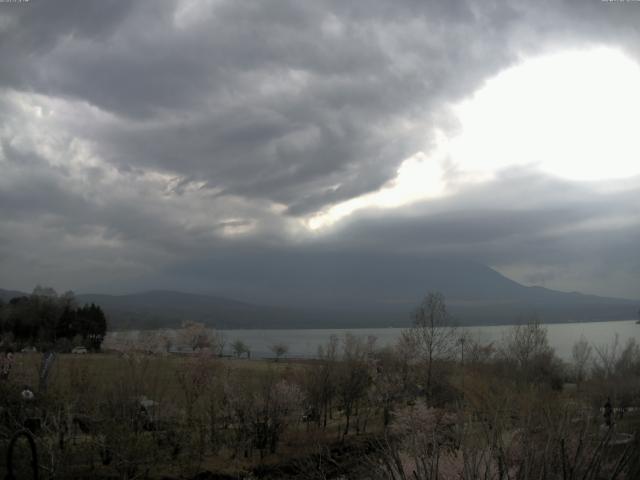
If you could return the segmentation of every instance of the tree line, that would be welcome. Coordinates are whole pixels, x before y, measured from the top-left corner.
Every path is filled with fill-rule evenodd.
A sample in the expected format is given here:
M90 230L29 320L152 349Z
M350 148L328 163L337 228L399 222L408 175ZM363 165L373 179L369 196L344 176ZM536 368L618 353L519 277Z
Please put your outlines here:
M63 352L69 351L76 346L83 346L91 350L99 350L107 331L107 319L102 309L94 304L78 306L73 292L58 294L54 289L37 286L29 296L14 297L6 303L0 302L0 347L4 349L21 349L25 347L34 347L41 351L53 350Z

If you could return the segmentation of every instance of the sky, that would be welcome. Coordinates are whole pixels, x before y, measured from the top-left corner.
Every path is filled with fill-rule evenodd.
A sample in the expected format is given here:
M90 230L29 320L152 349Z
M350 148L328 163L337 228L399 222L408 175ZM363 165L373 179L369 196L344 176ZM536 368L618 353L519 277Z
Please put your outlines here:
M284 263L313 258L339 262L346 255L414 258L449 257L482 263L523 284L640 300L640 2L587 0L575 1L381 1L95 0L34 0L0 4L0 287L30 290L38 283L83 292L123 293L159 287L205 292L233 291L228 270L241 263L248 279L263 262L243 259L275 259Z

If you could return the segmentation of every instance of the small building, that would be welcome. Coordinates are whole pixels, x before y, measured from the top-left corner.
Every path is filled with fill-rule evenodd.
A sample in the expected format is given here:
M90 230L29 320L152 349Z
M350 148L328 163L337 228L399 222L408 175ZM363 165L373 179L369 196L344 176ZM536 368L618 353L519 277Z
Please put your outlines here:
M183 345L177 345L170 348L169 347L168 353L172 354L185 355L193 355L197 353L192 347Z

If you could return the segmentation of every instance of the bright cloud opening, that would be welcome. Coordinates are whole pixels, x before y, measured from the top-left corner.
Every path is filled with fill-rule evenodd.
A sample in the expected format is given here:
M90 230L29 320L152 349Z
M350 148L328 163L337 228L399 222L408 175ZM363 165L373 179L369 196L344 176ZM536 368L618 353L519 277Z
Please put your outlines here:
M403 162L397 172L396 178L382 189L338 204L331 207L327 210L313 216L307 221L307 225L310 229L315 230L329 226L358 210L366 208L392 208L430 197L435 197L443 194L445 187L443 179L444 170L438 158L428 157L422 152L418 152Z
M329 226L359 210L367 208L392 208L448 193L448 186L444 180L445 160L451 164L464 184L491 179L500 170L516 166L527 166L549 174L576 181L593 181L626 178L640 174L640 136L637 131L640 120L640 66L620 51L608 48L599 48L590 50L568 51L528 60L504 71L490 80L471 97L451 108L460 125L459 133L448 137L440 132L437 148L428 155L418 152L403 162L395 179L379 191L345 201L315 215L305 223L313 230Z
M640 124L640 66L617 50L600 48L594 50L565 52L533 59L505 71L486 83L484 87L469 99L454 108L462 126L460 134L449 141L446 147L453 162L462 170L489 172L512 166L527 165L566 179L592 181L627 177L640 174L640 138L637 129Z

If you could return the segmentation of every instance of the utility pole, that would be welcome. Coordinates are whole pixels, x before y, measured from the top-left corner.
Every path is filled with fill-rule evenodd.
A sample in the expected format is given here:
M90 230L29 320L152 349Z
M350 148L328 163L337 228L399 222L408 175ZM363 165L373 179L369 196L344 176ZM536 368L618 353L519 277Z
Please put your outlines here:
M462 389L463 403L464 401L464 376L465 378L464 371L464 349L465 339L464 332L460 339L461 349L461 370L462 376L461 383Z
M466 423L465 420L465 391L464 382L465 378L464 365L464 356L465 336L463 332L459 340L461 347L461 385L462 397L460 406L459 411L460 431L460 435L459 440L461 442L463 431L464 433Z

